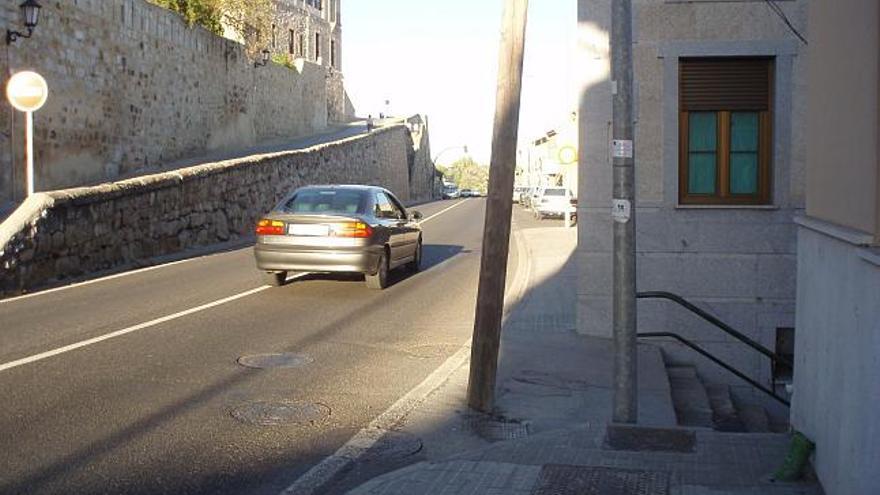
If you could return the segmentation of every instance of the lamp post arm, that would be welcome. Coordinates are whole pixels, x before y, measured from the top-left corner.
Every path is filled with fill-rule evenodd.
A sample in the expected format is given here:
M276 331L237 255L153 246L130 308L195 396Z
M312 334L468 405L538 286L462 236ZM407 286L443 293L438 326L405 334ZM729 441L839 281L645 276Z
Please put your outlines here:
M7 29L6 40L6 44L10 45L20 38L30 38L33 33L33 28L29 27L26 34L18 31L14 31Z

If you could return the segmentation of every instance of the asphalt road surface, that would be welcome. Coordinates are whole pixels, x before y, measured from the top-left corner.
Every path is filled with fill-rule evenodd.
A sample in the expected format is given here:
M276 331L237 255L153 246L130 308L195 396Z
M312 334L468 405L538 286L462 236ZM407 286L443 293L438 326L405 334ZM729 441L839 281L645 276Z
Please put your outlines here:
M418 207L424 214L424 269L418 274L393 273L392 286L383 291L367 290L361 277L307 275L275 289L263 285L249 248L190 259L120 276L0 302L0 493L131 494L237 493L278 494L426 378L467 341L471 333L476 293L485 199L434 202ZM268 353L288 353L286 367L262 369L243 366L238 360Z

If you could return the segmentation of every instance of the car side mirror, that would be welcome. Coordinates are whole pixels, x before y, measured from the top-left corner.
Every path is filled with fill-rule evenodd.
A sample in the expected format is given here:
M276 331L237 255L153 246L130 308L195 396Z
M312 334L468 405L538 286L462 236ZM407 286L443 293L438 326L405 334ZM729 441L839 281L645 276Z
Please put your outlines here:
M410 217L412 220L416 220L418 221L423 219L423 215L420 211L416 210L410 213Z

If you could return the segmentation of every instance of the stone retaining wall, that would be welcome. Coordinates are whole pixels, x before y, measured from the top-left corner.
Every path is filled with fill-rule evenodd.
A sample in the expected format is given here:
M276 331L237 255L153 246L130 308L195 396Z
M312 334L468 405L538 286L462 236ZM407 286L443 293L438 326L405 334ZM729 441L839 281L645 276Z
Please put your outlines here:
M0 295L12 295L100 271L125 269L154 257L172 254L191 248L219 243L252 235L256 220L293 188L311 183L358 183L382 185L396 194L402 201L413 202L430 199L431 172L426 127L412 124L422 119L412 119L406 124L381 128L371 133L308 149L263 155L197 166L98 186L39 193L30 198L0 226Z
M243 45L215 35L199 27L190 27L175 13L139 0L79 0L45 2L32 38L20 40L0 52L0 70L4 73L27 69L39 71L47 80L51 92L45 107L35 114L36 186L38 191L56 190L167 170L172 161L200 156L215 150L247 148L263 141L313 134L326 128L329 121L348 121L354 114L346 99L342 76L337 70L301 59L291 68L272 63L259 68L247 57ZM22 113L14 112L4 99L0 107L0 204L24 197ZM0 21L8 28L21 30L19 0L0 3Z

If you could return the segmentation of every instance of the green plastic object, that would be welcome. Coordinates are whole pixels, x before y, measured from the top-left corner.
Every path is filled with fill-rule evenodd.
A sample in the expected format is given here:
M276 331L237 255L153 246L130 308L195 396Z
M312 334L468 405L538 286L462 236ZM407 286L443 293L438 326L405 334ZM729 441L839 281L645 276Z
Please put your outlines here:
M815 448L815 444L800 432L795 432L792 438L789 452L786 457L782 467L775 472L772 476L773 481L786 482L794 482L802 479L810 457Z

